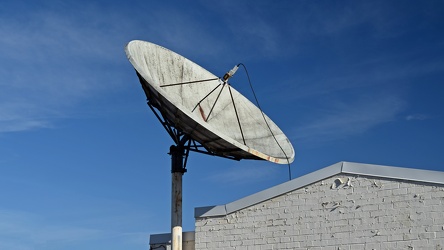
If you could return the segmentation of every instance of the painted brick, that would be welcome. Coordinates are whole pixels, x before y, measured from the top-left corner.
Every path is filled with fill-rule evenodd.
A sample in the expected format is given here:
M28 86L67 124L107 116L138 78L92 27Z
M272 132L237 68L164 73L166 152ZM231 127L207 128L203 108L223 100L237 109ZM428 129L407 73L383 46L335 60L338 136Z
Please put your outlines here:
M343 249L347 250L368 249L443 249L444 243L444 187L429 185L406 181L383 179L362 176L338 175L332 177L230 214L226 216L196 219L196 250L211 249L313 249ZM349 178L353 188L345 188L341 186L332 189L332 185L337 178Z

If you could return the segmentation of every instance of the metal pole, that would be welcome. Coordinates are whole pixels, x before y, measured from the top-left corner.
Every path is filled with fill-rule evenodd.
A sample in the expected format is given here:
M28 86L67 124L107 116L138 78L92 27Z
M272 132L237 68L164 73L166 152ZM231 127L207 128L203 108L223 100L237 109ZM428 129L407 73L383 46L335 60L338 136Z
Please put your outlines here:
M171 159L172 165L172 193L171 216L171 229L172 241L171 239L172 250L182 250L182 176L186 170L183 165L184 153L184 149L182 145L174 146L173 144L170 148Z
M172 204L171 223L172 246L172 250L182 250L182 173L172 173Z

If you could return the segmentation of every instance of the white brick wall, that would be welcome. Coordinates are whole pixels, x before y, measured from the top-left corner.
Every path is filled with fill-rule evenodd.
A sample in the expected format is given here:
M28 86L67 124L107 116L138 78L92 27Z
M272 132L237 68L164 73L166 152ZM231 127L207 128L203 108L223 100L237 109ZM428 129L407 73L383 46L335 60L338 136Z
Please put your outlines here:
M195 250L212 249L266 250L271 249L308 249L312 250L325 249L337 250L382 249L421 249L440 250L444 249L444 187L429 184L349 175L342 174L335 176L263 202L222 217L197 218L195 226Z

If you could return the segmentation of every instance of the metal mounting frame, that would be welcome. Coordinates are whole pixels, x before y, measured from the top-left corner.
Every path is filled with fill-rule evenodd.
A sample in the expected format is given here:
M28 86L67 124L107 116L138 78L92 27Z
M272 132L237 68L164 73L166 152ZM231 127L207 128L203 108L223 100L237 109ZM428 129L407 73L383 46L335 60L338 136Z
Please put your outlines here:
M212 151L204 146L176 127L174 123L165 117L156 107L156 106L151 103L149 99L148 99L147 103L149 107L155 115L156 117L170 136L174 142L176 147L181 147L185 150L185 154L184 168L186 173L186 165L188 157L190 151L225 158L239 161L240 159L230 156L226 156L218 154Z

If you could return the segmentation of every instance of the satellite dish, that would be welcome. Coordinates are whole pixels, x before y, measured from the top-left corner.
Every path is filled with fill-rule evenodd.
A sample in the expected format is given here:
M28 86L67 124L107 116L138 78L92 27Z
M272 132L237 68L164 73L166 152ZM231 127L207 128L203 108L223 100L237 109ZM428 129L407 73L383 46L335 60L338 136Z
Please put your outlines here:
M195 63L180 55L159 45L143 41L135 40L128 43L125 50L127 56L137 73L150 105L158 110L169 125L202 145L206 150L212 154L239 160L248 159L267 160L271 162L282 164L288 164L294 161L295 152L292 145L288 139L275 123L250 101L228 84L228 78L235 72L227 73L224 78L219 78Z
M290 164L294 159L295 152L289 140L273 121L251 102L227 83L240 65L236 66L221 78L216 76L193 62L178 54L158 45L148 42L135 40L128 43L125 49L128 58L135 69L147 97L149 106L176 144L170 147L172 172L171 217L172 238L171 243L173 250L182 250L182 176L186 171L185 167L189 151L194 151L238 160L247 159L266 160L281 164Z

